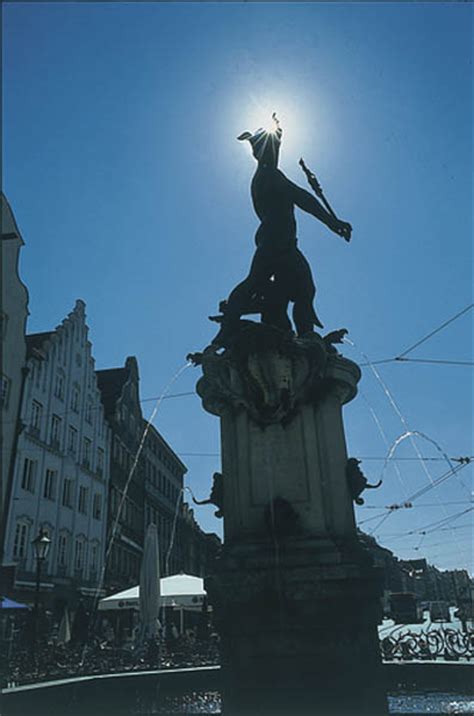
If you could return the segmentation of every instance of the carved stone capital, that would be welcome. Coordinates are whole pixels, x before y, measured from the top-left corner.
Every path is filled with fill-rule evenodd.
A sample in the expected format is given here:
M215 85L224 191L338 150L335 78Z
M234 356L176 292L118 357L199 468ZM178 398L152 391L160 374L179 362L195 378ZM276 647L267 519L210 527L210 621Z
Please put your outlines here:
M316 404L330 393L334 394L341 403L351 401L357 393L357 384L361 376L359 367L354 363L342 357L317 334L311 334L308 338L300 339L270 326L248 322L246 326L241 329L231 347L219 353L217 349L209 348L200 356L203 374L197 385L197 391L202 399L204 409L213 414L221 416L229 410L245 409L255 422L262 427L275 423L285 424L291 420L301 406L307 403Z

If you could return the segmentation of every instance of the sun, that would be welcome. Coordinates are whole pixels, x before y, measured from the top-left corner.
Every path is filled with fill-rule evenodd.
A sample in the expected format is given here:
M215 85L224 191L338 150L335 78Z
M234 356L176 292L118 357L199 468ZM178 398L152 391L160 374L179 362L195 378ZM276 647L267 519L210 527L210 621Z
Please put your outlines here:
M297 108L288 99L282 98L271 98L267 100L257 100L254 96L245 109L240 116L245 117L245 129L253 132L261 128L270 133L274 133L279 126L283 133L283 144L285 152L291 154L295 151L302 151L301 145L304 133L301 118Z

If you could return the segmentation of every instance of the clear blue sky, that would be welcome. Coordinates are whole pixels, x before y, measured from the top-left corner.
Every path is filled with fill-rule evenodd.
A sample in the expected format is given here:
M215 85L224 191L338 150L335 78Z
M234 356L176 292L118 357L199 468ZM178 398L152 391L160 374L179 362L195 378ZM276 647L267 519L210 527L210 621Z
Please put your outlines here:
M10 201L26 243L22 252L21 272L30 292L29 332L48 330L59 323L79 297L85 300L97 368L121 366L128 354L139 358L142 398L158 396L190 352L203 348L216 332L207 317L248 270L257 223L249 199L249 183L255 166L247 148L234 138L274 110L280 113L285 133L281 166L291 179L305 183L296 162L301 154L316 171L338 215L353 224L353 241L349 246L309 216L298 216L300 246L312 264L318 289L316 308L328 330L345 326L360 350L375 359L394 356L472 302L472 7L467 4L390 4L14 3L3 5L3 188ZM379 369L409 426L438 442L449 456L472 455L471 367L409 363L380 365ZM425 556L440 567L472 567L471 512L450 522L453 528L421 536L405 534L470 508L472 466L468 466L437 489L416 501L413 508L393 512L375 532L380 541L405 558ZM212 472L220 466L218 420L204 413L196 396L164 400L155 423L189 467L187 482L201 498L207 494ZM363 395L344 410L349 454L382 458L388 451L370 411L374 411L390 444L405 430L372 372L366 368L361 386ZM383 506L398 502L430 482L418 461L399 461L400 476L389 466L381 490L367 494L367 507L357 509L360 521L384 513ZM409 355L420 358L471 360L471 311ZM174 385L172 392L192 391L199 371L189 368ZM210 508L198 508L198 518L207 530L221 529ZM364 470L374 482L381 473L382 461L364 461ZM423 457L440 456L430 442L415 439ZM445 462L426 462L432 480L448 469ZM398 457L417 457L407 440L396 453ZM345 355L361 361L358 351L346 346ZM142 404L147 417L154 403ZM362 527L377 527L378 518Z

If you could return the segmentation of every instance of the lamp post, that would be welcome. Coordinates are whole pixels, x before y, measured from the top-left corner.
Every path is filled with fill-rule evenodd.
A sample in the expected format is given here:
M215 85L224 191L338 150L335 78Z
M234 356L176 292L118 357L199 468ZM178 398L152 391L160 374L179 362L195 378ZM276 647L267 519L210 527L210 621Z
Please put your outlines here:
M36 582L34 608L33 629L33 656L35 656L36 651L39 604L40 586L40 582L42 565L48 555L51 543L46 531L41 528L40 529L37 536L32 542L34 548L36 561Z

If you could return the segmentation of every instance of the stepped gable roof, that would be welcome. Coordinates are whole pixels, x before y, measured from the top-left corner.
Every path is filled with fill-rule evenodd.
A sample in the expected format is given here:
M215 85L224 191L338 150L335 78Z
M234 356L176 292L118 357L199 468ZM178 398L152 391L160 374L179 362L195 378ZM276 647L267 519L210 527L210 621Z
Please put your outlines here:
M55 331L46 331L48 332L43 332L26 335L27 358L34 356L38 357L38 351L41 351L44 343L51 338Z
M21 243L24 244L12 210L6 197L2 192L0 192L1 208L0 224L1 230L1 236L2 240L15 239L20 239Z
M115 409L115 405L121 394L123 387L127 380L130 372L126 366L121 368L115 368L96 371L97 382L101 393L106 415L114 414Z

